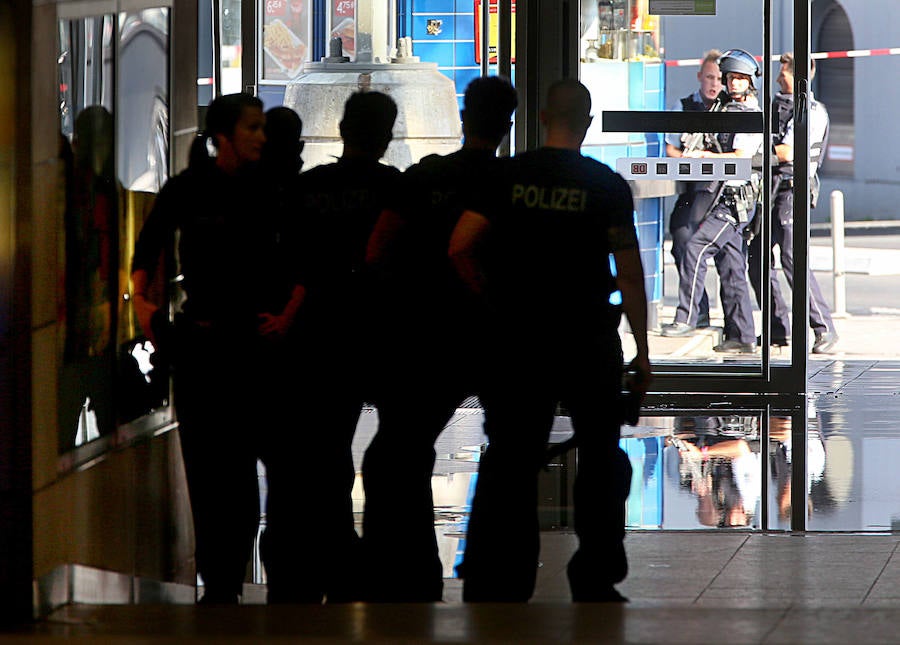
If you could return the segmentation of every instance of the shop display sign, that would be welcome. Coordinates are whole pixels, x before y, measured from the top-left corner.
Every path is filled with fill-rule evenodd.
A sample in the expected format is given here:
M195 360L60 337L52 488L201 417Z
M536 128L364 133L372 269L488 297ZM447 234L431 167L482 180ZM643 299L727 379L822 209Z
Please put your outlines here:
M649 0L649 14L654 15L716 15L716 0Z
M497 0L489 0L488 4L489 20L489 64L496 64L499 41L499 21ZM477 63L481 64L482 52L482 26L483 22L482 13L483 0L475 0L475 58ZM512 30L511 39L512 45L511 60L515 64L515 24L516 4L514 0L511 4L512 22Z
M303 63L309 60L309 47L311 28L308 4L308 0L260 0L263 18L262 39L264 57L263 68L263 80L291 80L301 72Z
M340 37L343 45L343 55L350 57L352 61L355 57L355 34L356 30L355 13L355 0L332 0L331 30L330 35L331 38Z

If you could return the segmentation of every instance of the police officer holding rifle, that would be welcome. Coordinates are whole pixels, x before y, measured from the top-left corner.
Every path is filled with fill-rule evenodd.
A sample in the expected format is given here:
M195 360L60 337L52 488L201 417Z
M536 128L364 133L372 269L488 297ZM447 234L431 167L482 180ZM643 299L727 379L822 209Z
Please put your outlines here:
M706 190L714 194L712 205L686 246L679 283L679 300L674 322L663 326L662 335L671 337L688 336L694 333L698 322L697 314L706 274L706 261L713 256L720 277L725 323L724 341L713 349L725 353L743 353L755 351L756 340L743 248L742 231L754 214L758 197L760 181L758 173L754 173L750 180L730 180L712 183ZM759 65L751 54L742 49L733 49L725 52L719 59L719 67L730 99L723 111L760 111L753 80L761 75ZM682 156L702 158L752 158L762 146L762 135L753 133L721 133L716 135L717 151L698 150Z

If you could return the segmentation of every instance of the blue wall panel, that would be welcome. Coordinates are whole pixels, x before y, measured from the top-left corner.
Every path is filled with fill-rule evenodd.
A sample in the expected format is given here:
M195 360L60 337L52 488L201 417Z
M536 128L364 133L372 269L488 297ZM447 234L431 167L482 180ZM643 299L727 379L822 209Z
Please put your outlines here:
M474 15L475 14L470 13L466 14L457 14L455 17L455 35L458 40L467 40L472 41L471 45L474 53L475 28Z
M453 43L449 42L429 41L430 42L415 43L413 48L414 54L418 56L424 61L437 63L440 68L450 68L454 67L454 52Z
M413 12L447 13L453 13L456 11L455 0L412 0Z
M402 34L413 37L413 53L423 61L437 63L442 72L454 81L459 105L462 109L462 96L469 82L480 75L480 68L475 59L475 21L473 0L407 0L411 15L410 22L412 33ZM428 21L440 21L439 33L428 33Z

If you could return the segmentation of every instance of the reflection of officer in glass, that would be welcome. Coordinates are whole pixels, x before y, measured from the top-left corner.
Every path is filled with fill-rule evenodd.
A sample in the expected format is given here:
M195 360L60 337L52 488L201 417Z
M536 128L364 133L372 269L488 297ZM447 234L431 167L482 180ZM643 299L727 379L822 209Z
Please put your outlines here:
M464 562L460 567L466 601L528 601L534 590L539 555L538 478L558 403L569 409L579 448L574 497L578 549L566 568L574 601L624 601L614 586L627 575L627 560L623 544L628 460L619 446L622 351L618 330L619 314L608 301L617 288L637 346L634 389L642 395L651 379L646 337L646 299L643 274L633 219L633 198L626 182L603 164L581 155L580 147L591 121L589 91L576 80L564 80L551 85L542 119L546 129L545 146L504 161L496 189L476 210L465 210L451 237L450 254L462 278L489 308L485 320L488 354L482 398L488 446L481 460L469 524ZM613 254L618 275L611 276L609 254Z
M697 517L702 525L721 528L751 526L760 497L759 457L745 438L735 438L713 434L702 434L696 437L676 436L669 439L678 449L680 458L679 471L682 485L690 488L697 501Z
M118 253L119 193L121 188L115 176L114 157L114 123L112 114L100 104L82 109L75 120L66 188L65 255L64 360L61 373L60 422L66 434L61 437L61 450L72 448L71 437L79 444L76 429L84 412L96 413L99 433L109 433L115 428L116 419L111 381L115 362L115 308L118 279L115 269ZM85 438L96 438L96 432L89 432Z
M773 169L772 246L779 245L782 270L789 285L793 288L793 175L794 99L793 95L794 75L794 59L792 53L784 53L780 59L781 68L777 79L780 89L773 101L773 114L778 120L773 126L774 152L777 157L777 166ZM814 274L810 271L808 275L809 301L809 323L814 333L813 353L831 353L837 340L829 308ZM814 207L818 194L817 172L828 130L829 118L825 106L814 98L809 90L809 123L811 203ZM773 270L770 274L772 309L771 332L771 345L784 346L788 344L791 329L790 312L781 291L777 273ZM756 235L749 245L749 276L759 304L761 297L761 263L765 256L761 247L761 237ZM810 59L812 76L815 70L814 61Z
M672 255L680 275L685 247L698 227L709 208L714 195L705 189L707 184L701 182L679 182L681 192L670 216L669 230L672 240ZM696 112L708 111L718 104L717 99L727 100L727 95L722 95L721 73L718 66L718 60L722 54L717 50L711 50L704 55L703 61L697 75L700 87L690 95L681 98L672 110ZM666 154L671 157L682 157L686 150L689 154L698 145L708 150L711 143L708 136L696 137L690 133L671 133L666 135ZM709 300L704 285L700 300L696 327L709 327Z
M118 188L114 171L114 139L112 114L102 106L88 106L75 119L72 147L74 163L69 207L70 213L67 230L67 308L66 355L72 358L85 358L98 355L106 351L112 338L110 304L116 290L115 274L112 267L117 253L115 230L117 225L118 201Z
M758 175L751 181L731 180L712 184L709 189L715 191L714 204L686 246L679 286L679 300L674 322L663 327L662 336L685 336L693 334L697 324L698 309L706 274L706 261L713 256L721 283L721 295L725 320L724 341L713 348L718 352L735 353L754 351L756 338L743 249L742 231L753 215L758 195ZM757 62L747 51L734 49L725 52L719 60L719 67L731 101L724 107L725 111L759 111L753 80L761 75ZM718 151L698 150L683 156L701 158L752 158L762 145L762 134L724 133L717 135Z

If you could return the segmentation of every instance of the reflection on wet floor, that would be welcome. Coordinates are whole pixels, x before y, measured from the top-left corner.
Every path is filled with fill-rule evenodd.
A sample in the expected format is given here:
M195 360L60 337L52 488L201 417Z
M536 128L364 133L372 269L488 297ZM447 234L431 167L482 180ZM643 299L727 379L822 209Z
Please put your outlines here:
M790 526L791 473L794 456L790 416L773 413L768 420L769 444L762 450L763 414L724 415L718 410L680 411L677 415L643 417L639 426L623 428L622 445L633 466L632 490L627 505L627 524L630 529L699 530L788 530ZM900 495L894 475L900 456L900 363L871 361L816 363L810 366L806 463L809 530L824 531L886 531L900 528ZM438 537L446 576L452 577L465 545L466 526L483 442L481 409L471 405L460 409L439 439L433 483ZM574 516L570 502L577 454L573 451L559 456L541 473L541 524L543 531L572 531ZM353 448L358 464L377 426L377 413L373 408L362 416ZM550 441L557 444L572 435L567 417L558 417ZM354 503L360 528L364 499L360 480L354 490ZM768 503L768 526L762 526L762 503Z
M758 417L681 416L677 417L645 417L639 427L625 427L621 443L633 466L632 492L626 507L628 527L641 529L759 528ZM481 426L483 418L479 409L460 409L442 434L437 447L437 459L432 483L435 506L436 529L445 577L453 577L464 550L468 516L477 478L478 461L485 444ZM571 503L577 454L574 450L555 457L541 473L539 518L542 531L573 531L574 513ZM358 462L377 425L377 410L368 410L358 427L355 445ZM573 435L568 417L557 417L551 436L551 444L561 443ZM361 530L364 493L359 476L354 491L354 507L357 513L357 526Z
M825 512L813 513L809 526L815 530L841 530L888 531L900 528L900 497L895 474L900 452L900 363L885 361L835 361L810 373L810 427L818 429L822 438L825 457L823 479L830 504Z

